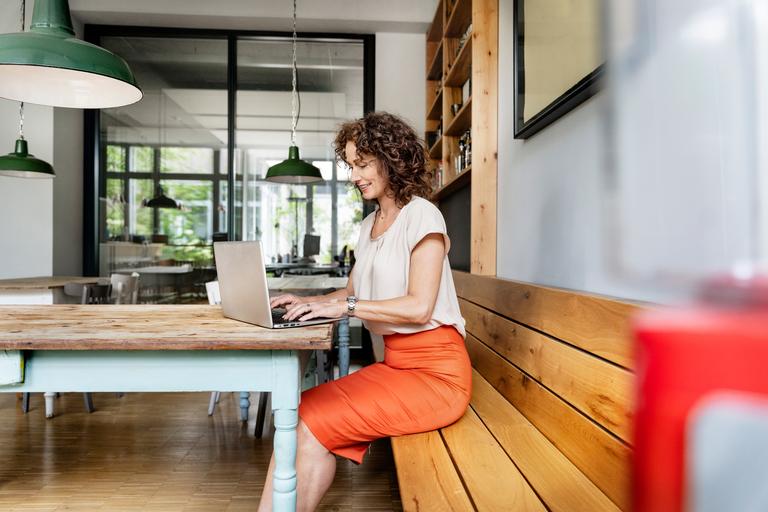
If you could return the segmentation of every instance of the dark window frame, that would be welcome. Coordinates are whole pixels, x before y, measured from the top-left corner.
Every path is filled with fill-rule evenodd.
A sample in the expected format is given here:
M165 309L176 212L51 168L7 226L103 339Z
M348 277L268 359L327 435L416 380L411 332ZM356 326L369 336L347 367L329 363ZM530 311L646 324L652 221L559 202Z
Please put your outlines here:
M229 205L235 205L234 167L235 125L237 78L237 43L239 39L256 38L290 38L292 34L288 32L177 28L86 24L84 28L84 40L98 45L103 37L118 36L129 37L154 37L202 39L226 39L228 46L227 58L228 124L228 155L226 179ZM109 172L100 173L100 162L106 157L101 153L100 110L84 110L83 247L83 276L96 276L99 272L99 252L100 234L105 227L100 226L99 197L106 197L106 182ZM375 34L366 34L298 32L298 39L357 41L363 42L363 112L374 111L375 83ZM229 207L228 211L227 228L231 239L234 232L234 207ZM224 180L215 179L214 183L218 185Z

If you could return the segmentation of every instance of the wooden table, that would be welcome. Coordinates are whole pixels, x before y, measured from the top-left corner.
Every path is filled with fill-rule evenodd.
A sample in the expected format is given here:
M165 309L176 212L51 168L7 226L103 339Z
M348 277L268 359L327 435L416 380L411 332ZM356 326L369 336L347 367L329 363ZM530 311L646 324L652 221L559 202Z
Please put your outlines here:
M59 304L80 302L80 297L67 297L63 292L65 284L92 284L97 283L104 278L94 277L48 276L44 277L35 277L0 280L0 304Z
M0 386L0 392L43 392L49 389L72 392L199 392L212 390L231 391L246 389L272 392L275 433L274 511L296 510L296 432L300 394L299 350L330 349L333 325L326 324L293 329L267 329L225 318L218 306L196 305L22 305L18 306L0 306L0 350L26 350L26 379L21 385Z

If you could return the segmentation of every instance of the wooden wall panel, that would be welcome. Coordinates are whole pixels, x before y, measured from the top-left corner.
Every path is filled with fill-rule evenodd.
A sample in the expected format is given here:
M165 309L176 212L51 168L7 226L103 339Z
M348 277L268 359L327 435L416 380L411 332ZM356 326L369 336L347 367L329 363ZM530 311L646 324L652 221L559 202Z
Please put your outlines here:
M458 296L496 312L515 321L546 333L627 368L633 368L632 343L629 332L629 320L634 313L647 306L592 295L489 277L473 275L454 270L453 275Z
M607 429L626 441L630 439L633 376L626 370L592 355L506 319L461 298L460 305L468 331L506 359Z

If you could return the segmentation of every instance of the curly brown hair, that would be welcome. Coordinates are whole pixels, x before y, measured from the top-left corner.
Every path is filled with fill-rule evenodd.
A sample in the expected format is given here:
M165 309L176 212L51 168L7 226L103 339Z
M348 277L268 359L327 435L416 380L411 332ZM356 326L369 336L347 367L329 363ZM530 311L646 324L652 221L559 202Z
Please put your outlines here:
M356 146L357 152L374 157L386 174L391 191L398 206L401 207L408 203L415 195L429 200L432 194L433 172L428 167L425 145L412 127L399 117L385 112L372 112L359 119L347 122L341 125L334 142L334 150L339 159L349 164L345 154L346 143L352 141Z

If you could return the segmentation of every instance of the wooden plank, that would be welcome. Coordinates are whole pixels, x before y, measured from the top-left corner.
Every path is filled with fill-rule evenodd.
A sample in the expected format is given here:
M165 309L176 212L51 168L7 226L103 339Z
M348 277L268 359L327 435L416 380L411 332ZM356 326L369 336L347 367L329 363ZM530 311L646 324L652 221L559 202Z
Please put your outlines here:
M452 62L448 73L444 82L445 86L454 87L461 87L466 80L470 78L471 66L472 39L470 36L459 52L459 53Z
M472 109L472 164L473 168L471 192L471 231L470 268L473 274L486 275L496 275L497 221L497 201L498 101L497 97L498 77L498 0L472 0L473 39L472 48L472 93L474 105Z
M471 16L472 0L457 0L453 8L448 15L448 19L445 31L445 37L460 37L472 21Z
M428 67L427 76L427 80L440 80L442 76L443 60L443 44L444 43L440 42L433 57L431 62Z
M442 108L443 90L441 89L436 97L435 97L431 106L428 110L427 119L439 120L442 112Z
M442 435L474 503L478 511L545 511L546 509L519 471L473 410L469 407L463 417L455 423L441 430Z
M446 183L443 187L439 189L433 194L432 199L434 201L438 201L450 195L455 191L467 185L471 180L471 167L468 168Z
M94 284L105 278L93 277L80 277L58 276L47 276L45 277L36 277L9 279L0 280L0 290L40 289L61 288L70 283L77 284Z
M470 129L472 105L472 98L470 97L453 118L446 129L445 134L449 136L458 136L464 133L469 127Z
M326 324L290 329L269 329L226 318L219 306L199 305L49 305L17 306L0 306L0 349L59 350L260 350L283 349L330 349L334 324Z
M632 409L633 377L627 370L506 319L463 299L459 300L467 331L519 368L570 403L607 429L626 441L630 440L630 432L632 421Z
M613 502L604 494L538 430L482 377L477 371L473 371L473 380L472 407L520 470L550 511L559 512L587 511L591 512L619 510Z
M628 368L633 367L633 351L629 328L629 321L632 315L640 311L644 306L603 297L490 277L473 275L454 270L453 275L457 293L460 297L560 339L564 340L587 351ZM476 171L473 160L473 176Z
M437 5L433 20L427 33L427 41L438 41L442 38L443 34L443 29L444 25L443 21L444 17L444 2L440 0Z
M446 511L469 511L474 510L459 476L451 460L440 434L436 431L391 438L394 458L396 465L402 505L405 512Z
M473 336L467 335L467 348L474 366L482 376L534 425L599 488L615 503L625 510L630 509L630 448L558 397L502 358Z

